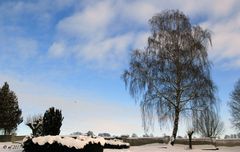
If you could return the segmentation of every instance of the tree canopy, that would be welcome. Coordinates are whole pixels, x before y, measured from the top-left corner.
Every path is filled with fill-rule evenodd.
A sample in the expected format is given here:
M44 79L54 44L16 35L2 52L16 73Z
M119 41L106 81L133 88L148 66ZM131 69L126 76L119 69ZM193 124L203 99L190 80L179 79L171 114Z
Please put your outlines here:
M208 55L207 50L209 45L211 45L211 35L209 31L202 29L199 25L194 26L190 23L189 18L181 12L177 10L167 10L153 16L149 21L151 28L151 34L148 39L148 46L144 49L137 49L132 52L129 67L122 75L125 84L129 91L131 96L140 104L144 129L146 131L154 124L155 116L157 116L160 126L165 125L167 121L173 123L173 130L172 135L175 140L178 128L179 116L186 116L199 117L199 110L206 108L207 106L215 104L216 102L214 93L216 88L211 78L210 71L211 65L208 59Z
M45 135L59 135L61 130L60 129L62 125L62 122L64 118L62 115L62 114L61 110L57 109L56 109L53 107L50 108L44 113L42 125L42 134Z

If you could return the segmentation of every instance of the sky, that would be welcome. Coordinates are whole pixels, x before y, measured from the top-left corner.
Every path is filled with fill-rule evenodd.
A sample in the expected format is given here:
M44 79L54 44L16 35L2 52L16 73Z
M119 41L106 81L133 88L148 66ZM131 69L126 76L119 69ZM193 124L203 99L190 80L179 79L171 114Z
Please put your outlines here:
M144 134L139 106L129 94L120 76L127 67L131 51L135 49L142 49L146 47L147 37L151 34L148 20L154 15L166 9L178 9L186 14L193 25L199 25L203 28L211 30L213 46L208 49L209 58L212 63L212 78L218 88L218 95L220 102L220 115L225 124L225 134L230 134L238 132L231 126L229 110L227 103L230 99L230 93L233 89L234 84L240 77L240 0L203 0L199 1L187 0L130 0L94 0L90 1L85 0L1 0L0 6L0 85L7 81L18 97L19 105L23 112L24 122L29 115L42 114L51 106L61 109L64 117L61 134L66 135L76 131L85 132L91 130L96 134L103 132L108 132L113 135L129 134L136 133L140 136ZM151 133L157 136L161 136L165 133L170 135L172 131L170 125L160 129L157 125ZM181 120L178 135L184 136L189 125L186 120ZM23 123L18 127L17 134L22 135L30 134L31 130Z

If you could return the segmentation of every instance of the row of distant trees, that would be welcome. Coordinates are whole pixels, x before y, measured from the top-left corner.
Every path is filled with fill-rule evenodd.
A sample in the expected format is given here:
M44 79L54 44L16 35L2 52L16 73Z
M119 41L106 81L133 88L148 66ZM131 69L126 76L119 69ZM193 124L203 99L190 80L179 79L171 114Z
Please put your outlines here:
M126 134L127 135L119 135L121 136L112 135L109 133L98 133L97 137L98 136L101 137L111 137L115 138L119 137L122 138L126 138L131 137L136 138L139 136L135 133L134 132L131 136ZM86 133L84 133L77 131L78 132L74 132L69 135L83 135L92 136L97 136L94 134L93 131L89 131ZM155 136L151 133L152 134L149 134L146 133L141 136L143 137L153 137Z
M83 133L78 131L79 132L74 132L69 135L82 135L93 136L97 136L92 132L94 131L88 131L87 133ZM98 136L103 137L112 137L110 133L99 133Z
M240 133L236 134L225 135L224 138L225 139L240 139Z
M5 82L3 86L0 89L0 131L5 135L9 135L13 133L17 130L17 126L21 123L23 122L22 111L19 107L18 103L18 99L15 93L12 90L11 91L7 82ZM25 125L29 126L32 131L32 135L36 136L43 135L58 135L60 132L60 128L62 125L62 121L63 119L61 111L52 107L45 112L43 116L41 115L36 115L28 118Z

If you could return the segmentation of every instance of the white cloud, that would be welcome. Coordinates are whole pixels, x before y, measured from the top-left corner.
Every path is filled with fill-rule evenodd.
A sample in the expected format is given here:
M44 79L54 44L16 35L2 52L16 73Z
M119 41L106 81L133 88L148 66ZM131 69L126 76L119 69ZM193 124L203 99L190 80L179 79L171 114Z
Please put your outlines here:
M142 49L146 47L147 46L148 38L151 34L150 32L139 32L141 33L136 33L138 34L134 37L135 41L133 47L133 49Z
M127 18L129 18L135 21L138 21L138 23L146 24L147 21L155 14L167 9L178 9L183 12L187 15L191 17L198 17L202 15L205 15L212 19L217 19L225 17L227 17L232 13L238 11L239 5L240 5L238 1L236 0L221 0L221 3L217 0L210 0L212 1L206 0L197 1L187 0L167 0L169 1L161 0L152 0L146 1L142 0L139 0L135 1L121 1L121 3L116 3L120 5L119 6L115 8L120 9L125 11L122 11L122 15Z
M236 0L222 0L221 2L217 1L213 1L211 5L207 5L209 6L209 10L211 10L212 8L214 15L215 16L219 16L223 17L228 16L231 11L232 11L234 6L236 2Z
M127 54L125 54L128 47L131 44L133 36L132 34L125 34L119 36L103 39L97 42L93 41L85 45L78 46L76 52L78 55L87 61L98 61L96 62L100 64L104 61L104 65L109 63L114 64L114 62L121 60Z
M129 33L122 33L111 36L109 36L109 32L114 24L111 22L114 17L116 21L116 19L118 10L114 9L116 7L109 1L101 1L103 2L98 2L92 5L89 5L81 11L74 14L64 19L59 22L57 27L60 39L63 41L69 42L69 39L75 38L76 42L72 44L67 45L68 53L72 53L75 58L85 62L86 63L94 65L97 65L97 67L102 67L107 66L111 68L116 67L122 64L122 59L126 57L126 53L129 47L133 41L133 34ZM51 55L50 50L53 50L52 47L48 50ZM62 34L63 35L67 35L67 37L63 38Z
M90 6L86 8L82 11L76 13L62 20L58 23L58 27L59 31L71 36L74 37L96 38L98 36L102 36L111 20L112 16L114 12L111 7L110 3L109 3L105 1L97 3L93 6Z
M230 14L236 10L232 8L236 5L237 1L238 0L221 0L221 2L220 2L217 0L210 0L212 1L206 0L196 1L186 0L182 0L174 1L176 0L171 0L167 3L167 8L170 9L178 9L182 11L187 15L191 17L198 17L202 15L206 15L209 18L213 20L218 19L223 17L227 17ZM163 1L162 1L158 4L163 3Z
M230 18L225 19L225 18L217 22L213 22L209 21L208 22L203 24L203 27L205 27L209 29L213 32L212 37L213 42L213 46L210 52L210 56L211 58L218 66L228 68L233 68L240 67L239 63L240 61L240 50L239 52L240 45L239 41L240 37L240 32L239 28L240 26L240 22L239 17L240 19L240 13L236 14Z
M127 56L130 49L143 49L147 44L147 37L149 36L149 32L139 32L141 33L132 34L134 33L129 33L118 35L114 37L108 37L91 41L87 43L83 43L72 45L67 45L67 46L60 43L54 42L52 46L49 49L49 54L54 57L62 57L63 54L69 55L70 54L76 59L88 64L90 67L94 66L95 68L106 69L113 69L121 67L124 63L126 63ZM68 50L68 52L64 51Z
M125 29L123 23L121 23L122 17L127 14L131 16L131 12L134 8L137 12L138 6L142 10L140 15L132 14L135 16L128 18L130 17L124 19L127 21L131 18L140 17L135 19L139 21L150 17L154 11L154 7L149 4L141 2L137 3L137 2L133 5L125 3L110 3L110 1L102 1L88 6L82 10L60 21L57 26L58 32L58 37L61 41L65 41L66 46L64 50L69 50L68 53L73 55L77 60L79 59L90 65L94 65L100 68L104 67L111 68L115 68L121 66L126 60L126 56L129 49L145 47L145 45L147 34L146 32L135 33L131 32L119 32L114 30L121 30ZM55 52L52 45L49 49L49 54L53 54L50 52ZM74 38L75 42L69 44L67 43ZM117 34L111 35L110 31ZM120 29L114 27L116 26L120 26ZM119 23L121 25L116 25ZM144 17L141 15L145 15ZM54 44L58 42L56 41Z
M122 10L121 12L123 16L129 20L133 20L130 22L138 21L134 24L138 24L140 23L145 25L151 17L157 13L158 13L159 9L154 3L150 3L146 1L134 1L128 2L124 1L118 9L120 9L116 11L118 11Z
M126 60L125 56L130 49L143 48L146 46L147 38L150 33L145 30L151 28L147 26L148 21L154 14L166 9L179 9L191 18L197 20L199 16L204 16L203 23L199 23L213 32L213 49L209 52L212 60L225 64L223 60L228 60L234 57L237 62L236 55L239 55L236 48L240 48L237 42L239 33L235 30L239 27L239 15L234 15L236 11L237 13L236 6L240 4L233 0L228 1L226 0L220 2L216 1L209 1L205 0L201 1L191 1L187 0L181 1L177 1L169 0L168 2L155 0L147 1L116 1L115 3L106 0L106 1L91 3L91 5L87 5L82 9L67 17L60 21L57 26L58 34L55 43L56 43L60 40L68 44L67 46L68 54L72 54L77 60L80 59L86 63L96 65L100 67L117 67Z
M50 47L48 51L50 55L50 56L55 57L63 57L64 54L66 50L65 51L66 47L65 49L65 44L63 43L58 42L54 42Z

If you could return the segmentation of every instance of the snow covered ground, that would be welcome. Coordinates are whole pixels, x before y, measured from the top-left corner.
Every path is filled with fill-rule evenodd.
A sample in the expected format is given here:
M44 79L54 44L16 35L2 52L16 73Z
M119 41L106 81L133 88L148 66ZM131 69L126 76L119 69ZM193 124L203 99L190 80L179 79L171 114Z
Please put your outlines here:
M220 145L219 150L216 151L212 145L193 145L193 149L191 150L189 150L187 145L179 145L177 144L174 146L163 144L159 144L155 143L157 144L151 144L140 146L133 146L129 148L131 149L123 149L117 150L105 149L104 152L187 152L209 152L213 151L220 152L240 152L240 146L230 147L225 147L221 146ZM0 152L22 152L23 149L21 148L20 144L8 142L0 142Z
M230 147L224 147L220 146L219 149L220 150L214 150L215 147L211 145L193 145L193 149L192 150L188 149L188 146L186 145L179 145L177 144L173 146L164 144L147 144L149 145L137 146L133 146L129 148L131 149L119 150L104 150L104 152L187 152L185 151L192 152L209 152L213 151L220 152L240 152L240 146Z

